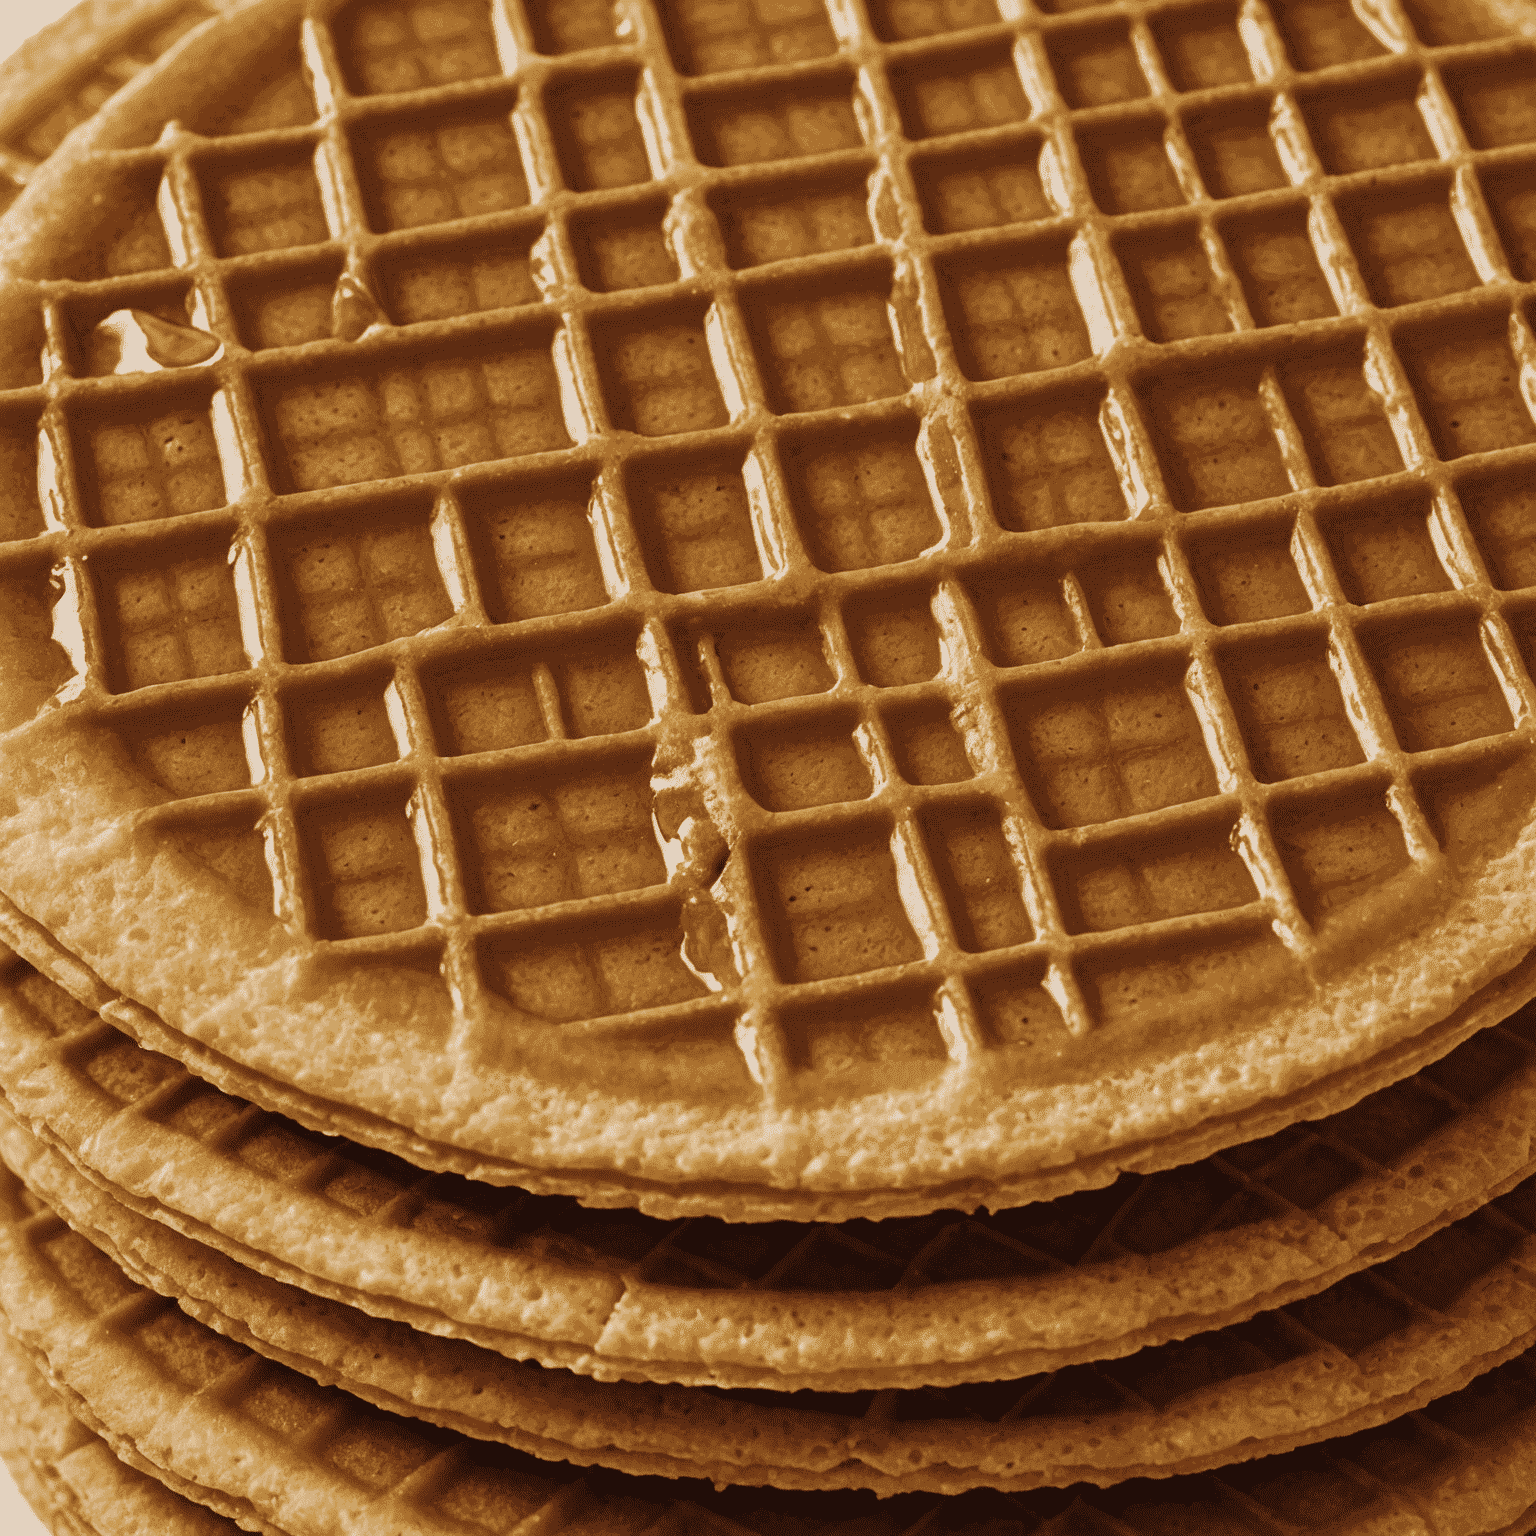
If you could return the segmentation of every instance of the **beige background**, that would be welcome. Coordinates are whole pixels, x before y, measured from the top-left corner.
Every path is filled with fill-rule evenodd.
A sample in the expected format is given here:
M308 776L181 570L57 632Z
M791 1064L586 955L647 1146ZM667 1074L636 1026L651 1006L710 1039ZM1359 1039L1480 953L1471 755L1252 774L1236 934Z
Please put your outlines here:
M74 0L22 0L22 3L0 7L0 56L10 55L24 39L66 12ZM15 1488L4 1468L0 1465L0 1536L46 1536L46 1529L32 1513Z

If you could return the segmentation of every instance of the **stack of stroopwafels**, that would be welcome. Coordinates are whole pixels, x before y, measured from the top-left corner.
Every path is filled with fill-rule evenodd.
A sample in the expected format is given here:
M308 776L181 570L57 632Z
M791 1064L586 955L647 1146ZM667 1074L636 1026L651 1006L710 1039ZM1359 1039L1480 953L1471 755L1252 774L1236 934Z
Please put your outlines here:
M1535 508L1536 49L1525 4L1186 0L994 10L991 0L247 3L194 25L51 151L0 226L0 727L1 1292L17 1421L0 1448L57 1529L507 1532L1502 1532L1536 1526L1536 995Z

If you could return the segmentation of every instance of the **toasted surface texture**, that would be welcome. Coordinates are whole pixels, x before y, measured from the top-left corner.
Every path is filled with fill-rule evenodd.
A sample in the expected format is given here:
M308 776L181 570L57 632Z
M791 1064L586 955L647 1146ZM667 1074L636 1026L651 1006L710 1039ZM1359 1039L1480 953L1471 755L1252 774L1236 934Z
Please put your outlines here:
M1196 1530L1287 1536L1300 1527L1334 1534L1378 1530L1456 1536L1516 1530L1529 1513L1536 1442L1536 1380L1525 1355L1413 1415L1318 1448L1195 1477L1132 1481L1107 1491L1080 1486L1028 1494L910 1495L879 1501L868 1495L710 1489L705 1483L577 1472L381 1412L254 1355L130 1283L103 1255L10 1184L11 1219L0 1232L0 1298L15 1335L80 1417L122 1457L231 1511L250 1527L309 1536L359 1528L437 1532L507 1531L537 1512L540 1530L647 1530L667 1522L776 1536L984 1529L999 1520L1057 1536L1108 1516L1149 1534L1199 1520Z
M5 356L16 465L36 461L40 500L17 489L0 648L0 882L22 911L162 1024L173 1049L229 1061L268 1105L482 1177L669 1212L841 1216L1020 1201L1179 1161L1345 1103L1447 1050L1478 1022L1463 1010L1529 950L1536 794L1526 662L1527 265L1523 11L1476 5L1330 22L1312 7L1263 6L1192 32L1183 16L820 11L729 25L689 6L639 7L616 32L543 8L324 6L253 0L195 30L81 127L7 219Z
M1323 1122L1297 1126L1193 1165L989 1217L948 1213L882 1222L729 1224L711 1218L669 1221L438 1176L344 1140L323 1137L200 1082L174 1061L139 1048L21 960L0 967L0 1096L10 1112L113 1199L268 1276L380 1317L600 1378L833 1391L948 1385L1027 1374L1125 1354L1295 1301L1418 1243L1529 1174L1536 1112L1530 1009L1475 1036L1441 1062Z
M1103 1484L1230 1465L1385 1423L1448 1393L1536 1344L1536 1309L1528 1273L1536 1257L1536 1180L1393 1259L1278 1312L1113 1361L969 1387L848 1394L731 1393L610 1383L509 1361L469 1344L436 1338L268 1279L139 1215L101 1191L13 1122L0 1123L0 1154L36 1194L137 1282L172 1298L190 1316L272 1360L387 1410L555 1460L632 1472L786 1488L867 1488L886 1496L905 1491L1027 1490L1079 1481Z

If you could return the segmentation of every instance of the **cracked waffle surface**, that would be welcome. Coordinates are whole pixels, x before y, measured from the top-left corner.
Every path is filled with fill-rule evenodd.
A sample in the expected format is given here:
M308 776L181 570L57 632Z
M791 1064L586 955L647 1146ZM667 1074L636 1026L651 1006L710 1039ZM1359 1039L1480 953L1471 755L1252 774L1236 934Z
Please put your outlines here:
M1529 1181L1396 1258L1280 1311L1118 1360L978 1386L853 1394L729 1392L605 1383L505 1360L463 1343L432 1338L271 1281L128 1210L8 1118L0 1128L0 1153L30 1189L136 1282L171 1298L191 1317L262 1355L386 1410L554 1460L725 1483L808 1489L865 1488L884 1496L909 1491L1027 1490L1080 1480L1105 1486L1143 1475L1168 1476L1267 1456L1387 1422L1457 1389L1536 1344L1528 1270L1536 1251L1536 1181Z
M374 1117L370 1139L508 1180L679 1209L691 1195L740 1214L913 1210L1105 1181L1112 1161L1175 1162L1249 1133L1279 1101L1317 1113L1361 1094L1383 1049L1453 1045L1427 1032L1524 951L1529 786L1519 446L1536 436L1524 399L1522 69L1514 12L1378 7L1369 27L1321 8L1107 7L1103 15L799 12L721 31L705 11L626 9L620 31L515 11L317 11L258 4L210 26L107 108L48 177L50 207L101 194L99 223L13 219L14 395L18 463L44 441L46 509L17 502L8 698L14 720L61 699L8 738L7 885L23 906L195 1049L220 1052L322 1121L336 1098ZM213 360L97 377L100 322L126 307L203 335ZM241 59L261 83L237 111L225 90ZM186 131L154 140L171 100Z
M1024 1494L929 1495L797 1494L576 1471L383 1413L334 1388L327 1389L222 1337L140 1287L9 1180L3 1276L5 1309L13 1332L76 1413L126 1460L181 1487L198 1488L215 1508L240 1508L243 1525L309 1536L367 1526L435 1533L509 1532L537 1513L538 1529L779 1533L873 1533L884 1536L930 1531L1102 1532L1106 1536L1184 1529L1263 1536L1401 1529L1432 1536L1466 1536L1528 1529L1536 1390L1525 1355L1394 1423L1313 1448L1199 1476L1131 1481L1109 1490L1075 1487Z
M729 1224L713 1219L669 1221L435 1175L350 1142L322 1137L198 1080L173 1060L143 1050L23 962L12 960L0 975L0 1087L11 1113L113 1199L268 1276L374 1316L600 1378L775 1389L865 1390L958 1384L1120 1356L1294 1301L1412 1246L1516 1184L1530 1172L1533 1086L1529 1010L1478 1034L1438 1064L1321 1123L1297 1126L1199 1164L988 1217L948 1213L882 1222Z

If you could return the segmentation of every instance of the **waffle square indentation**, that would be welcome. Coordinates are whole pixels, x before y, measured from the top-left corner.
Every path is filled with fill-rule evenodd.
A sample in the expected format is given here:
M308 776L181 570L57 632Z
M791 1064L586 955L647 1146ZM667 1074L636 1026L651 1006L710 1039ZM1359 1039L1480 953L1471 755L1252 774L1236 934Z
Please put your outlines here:
M818 155L862 146L863 139L852 103L852 83L844 78L815 81L798 81L770 93L758 92L704 93L688 98L688 121L695 150L702 164L724 167Z
M868 402L907 393L909 385L898 355L888 310L889 276L884 272L810 287L802 281L791 288L769 288L747 295L744 305L770 407L778 413L806 411Z
M681 958L682 936L676 917L583 925L577 930L558 929L520 937L504 947L486 947L485 964L489 984L523 1014L554 1024L571 1023L682 1003L704 995L706 988Z
M1245 112L1240 110L1188 119L1185 124L1186 136L1197 161L1202 181L1212 197L1227 198L1280 188L1289 184L1264 109Z
M887 836L874 828L863 832L819 837L770 849L757 860L760 906L773 943L778 969L783 979L799 983L867 972L920 959L921 949L898 892L896 865Z
M1536 585L1536 491L1523 471L1493 479L1472 482L1462 487L1460 497L1479 548L1495 586L1507 590Z
M939 35L947 32L996 24L999 18L995 0L871 0L868 9L877 35L884 41L904 41Z
M339 50L350 88L360 95L421 89L501 73L487 0L376 1L351 8L338 31Z
M831 688L836 678L827 662L819 630L813 622L763 618L746 628L722 630L713 639L723 677L733 699L749 705L824 692Z
M1273 0L1270 9L1286 43L1288 52L1296 68L1307 71L1379 57L1387 51L1356 14L1348 0Z
M246 670L248 663L241 633L237 598L226 546L218 546L157 562L110 564L97 573L96 586L109 654L109 685L118 693L149 686Z
M499 776L458 786L453 798L470 904L477 913L521 910L639 889L666 882L666 872L652 819L648 773L642 764L609 764L590 772L567 772L530 781L525 775Z
M1143 333L1151 340L1163 342L1231 331L1232 323L1211 271L1209 259L1196 229L1181 229L1160 237L1143 234L1117 242L1116 250L1142 324Z
M927 595L897 592L877 594L863 601L850 603L843 616L861 678L867 682L883 688L925 682L937 675L943 661L939 633Z
M975 771L969 760L962 737L945 706L940 704L887 711L885 725L898 772L909 784L926 785L958 783L973 777Z
M1323 528L1336 571L1351 603L1366 604L1403 596L1450 590L1452 585L1438 556L1432 532L1432 514L1427 503L1417 500L1407 505L1377 509L1361 509L1328 521Z
M636 78L599 77L570 83L550 91L546 109L567 186L580 191L626 186L652 179L653 171L636 110Z
M474 492L466 498L466 514L487 614L495 623L506 623L546 615L591 609L608 603L589 507L592 489L584 481L555 484L518 485Z
M985 153L970 149L955 155L915 154L909 164L924 212L925 227L932 233L952 233L1048 218L1057 212L1046 194L1040 169L1044 150L1041 140L1030 138L1019 143Z
M1150 549L1085 565L1077 573L1093 626L1101 641L1108 647L1176 634L1180 627L1154 552Z
M1319 639L1290 646L1238 650L1222 655L1221 671L1247 746L1254 772L1261 781L1270 782L1346 767L1365 761L1323 642Z
M1406 82L1367 90L1360 87L1303 100L1302 107L1317 152L1325 170L1332 174L1345 174L1436 157L1436 150L1415 97L1415 82Z
M391 722L383 681L376 679L360 687L345 690L319 689L297 693L289 702L289 739L294 771L302 776L325 775L376 766L397 760L401 751Z
M835 717L797 725L778 720L763 729L748 727L738 735L735 746L739 771L748 793L767 811L784 812L868 798L874 787L870 771L855 741L851 720Z
M617 18L612 0L525 0L524 7L538 52L548 56L611 46L617 41Z
M403 253L383 255L377 265L384 306L394 323L405 325L542 302L542 296L533 279L531 253L535 230L482 242L416 246Z
M1322 270L1308 232L1306 210L1298 209L1236 220L1222 227L1226 247L1244 292L1253 319L1259 326L1282 325L1309 319L1330 317L1338 313L1336 300Z
M1308 611L1311 604L1290 549L1291 532L1289 526L1261 525L1234 537L1230 532L1191 544L1189 556L1206 614L1215 624L1224 625L1262 621Z
M1152 23L1156 41L1171 84L1179 91L1191 91L1250 82L1253 78L1252 67L1237 26L1236 6L1230 2L1191 11L1176 11L1156 17Z
M1286 399L1304 442L1319 485L1348 483L1394 473L1402 468L1402 457L1380 400L1364 378L1360 348L1351 347L1288 362L1278 371Z
M980 804L928 815L923 822L924 835L960 947L968 952L980 952L1029 942L1035 935L1022 899L1020 878L997 811L992 805Z
M528 203L528 189L517 146L507 114L503 112L430 121L401 118L357 134L353 147L370 222L376 230L404 229L518 208Z
M1456 326L1405 335L1398 344L1437 450L1444 460L1536 440L1536 426L1521 386L1519 368L1511 351L1504 323L1471 321Z
M1042 396L977 414L994 514L1002 528L1020 532L1072 523L1120 520L1128 514L1121 484L1100 423L1100 401L1090 394Z
M431 711L438 750L448 756L506 749L545 741L549 735L528 658L490 655L462 666L425 673L422 684Z
M1509 706L1481 643L1474 620L1460 621L1384 631L1366 638L1366 650L1403 749L1414 753L1510 731L1513 725Z
M893 563L913 558L938 540L943 532L916 449L916 426L869 433L858 446L845 446L841 434L835 439L815 437L785 441L781 451L798 525L812 559L822 569L840 571Z
M1536 176L1528 166L1502 175L1484 174L1483 183L1486 200L1514 275L1522 281L1529 281L1536 272Z
M949 1059L931 997L907 994L812 1010L791 1009L784 1022L786 1053L792 1067L815 1091L843 1100L863 1093L886 1092L929 1080ZM797 1255L796 1278L800 1284L822 1287L852 1284L862 1287L896 1283L902 1267L878 1252L838 1252L832 1243L817 1240L811 1256Z
M1091 846L1062 858L1058 875L1064 920L1070 932L1099 932L1168 919L1241 907L1258 899L1250 871L1231 845L1232 827L1225 825L1191 828L1176 840L1153 845L1113 843Z
M331 238L311 157L308 152L262 163L230 163L221 159L203 162L201 177L204 205L211 237L219 255L234 256L324 242Z
M1314 923L1322 921L1411 865L1401 828L1378 791L1338 801L1313 805L1305 801L1278 809L1273 818L1274 835L1303 913Z
M770 262L859 247L874 241L867 209L868 195L865 176L860 173L843 178L796 182L775 182L751 191L735 188L712 195L711 205L721 229L730 265L739 269Z
M1536 58L1524 53L1504 64L1480 65L1474 70L1448 71L1448 83L1470 142L1476 148L1494 148L1536 140L1536 108L1531 99L1536 79Z
M709 463L692 461L632 468L628 492L629 505L639 532L651 580L662 591L681 593L732 586L759 580L763 574L740 457Z
M580 738L619 734L645 726L652 720L652 703L643 669L637 655L634 634L577 649L562 645L549 667L557 689L561 717L567 736Z
M940 270L946 316L960 366L969 379L984 380L1063 367L1091 356L1092 346L1063 251L1037 248L995 256L984 265L950 266Z
M1145 97L1149 89L1124 22L1057 31L1047 35L1047 51L1059 92L1069 108L1092 108Z
M515 342L413 364L379 356L367 372L316 379L303 373L271 375L257 384L279 479L288 489L307 490L426 472L567 446L559 387L548 344L518 346Z
M290 660L298 662L325 660L371 648L441 623L453 610L437 564L426 510L376 512L366 521L297 527L277 541L275 552L284 621L285 648Z
M977 614L986 655L996 665L1006 667L1029 666L1074 654L1082 648L1082 641L1063 594L1059 579L1036 572L1002 571L990 579L973 579L968 589Z
M724 426L729 419L711 358L702 310L671 308L634 313L594 326L593 339L611 420L617 428L652 437Z
M332 304L340 265L333 261L318 267L309 266L263 279L229 284L242 341L253 350L299 345L332 336Z
M86 518L92 524L110 526L194 513L220 507L227 501L224 478L207 403L166 403L164 408L115 413L110 420L84 414L73 420L77 463Z
M312 808L300 814L300 831L308 854L317 928L324 938L346 938L400 931L420 926L427 912L418 851L403 798L382 798L374 802L348 802Z
M1280 451L1259 393L1256 373L1209 371L1155 381L1141 393L1158 434L1165 480L1175 505L1184 510L1254 501L1285 494L1291 488Z
M1146 670L1086 678L1068 694L1017 693L1007 706L1019 767L1046 825L1056 827L1087 826L1204 798L1216 793L1216 780L1197 719L1177 676Z
M1186 199L1166 150L1162 121L1148 119L1113 129L1077 130L1080 157L1097 206L1106 213L1117 214L1140 212L1181 205Z
M666 241L664 226L665 205L647 205L631 210L608 208L590 216L573 218L569 228L582 282L591 291L608 292L672 283L678 279L678 266Z
M1341 210L1364 277L1377 304L1387 307L1431 299L1477 286L1480 280L1448 203L1447 186L1428 186L1410 195L1362 200Z
M131 719L119 732L136 764L151 778L179 798L198 797L246 787L253 781L242 732L243 698L211 705L206 700L195 714L182 710L155 710Z
M1026 119L1032 114L1017 68L1006 44L966 52L945 54L911 66L893 66L888 74L899 105L906 137L918 139L998 126Z
M694 75L798 62L833 54L838 42L821 0L662 0L661 9L674 59L681 72Z

